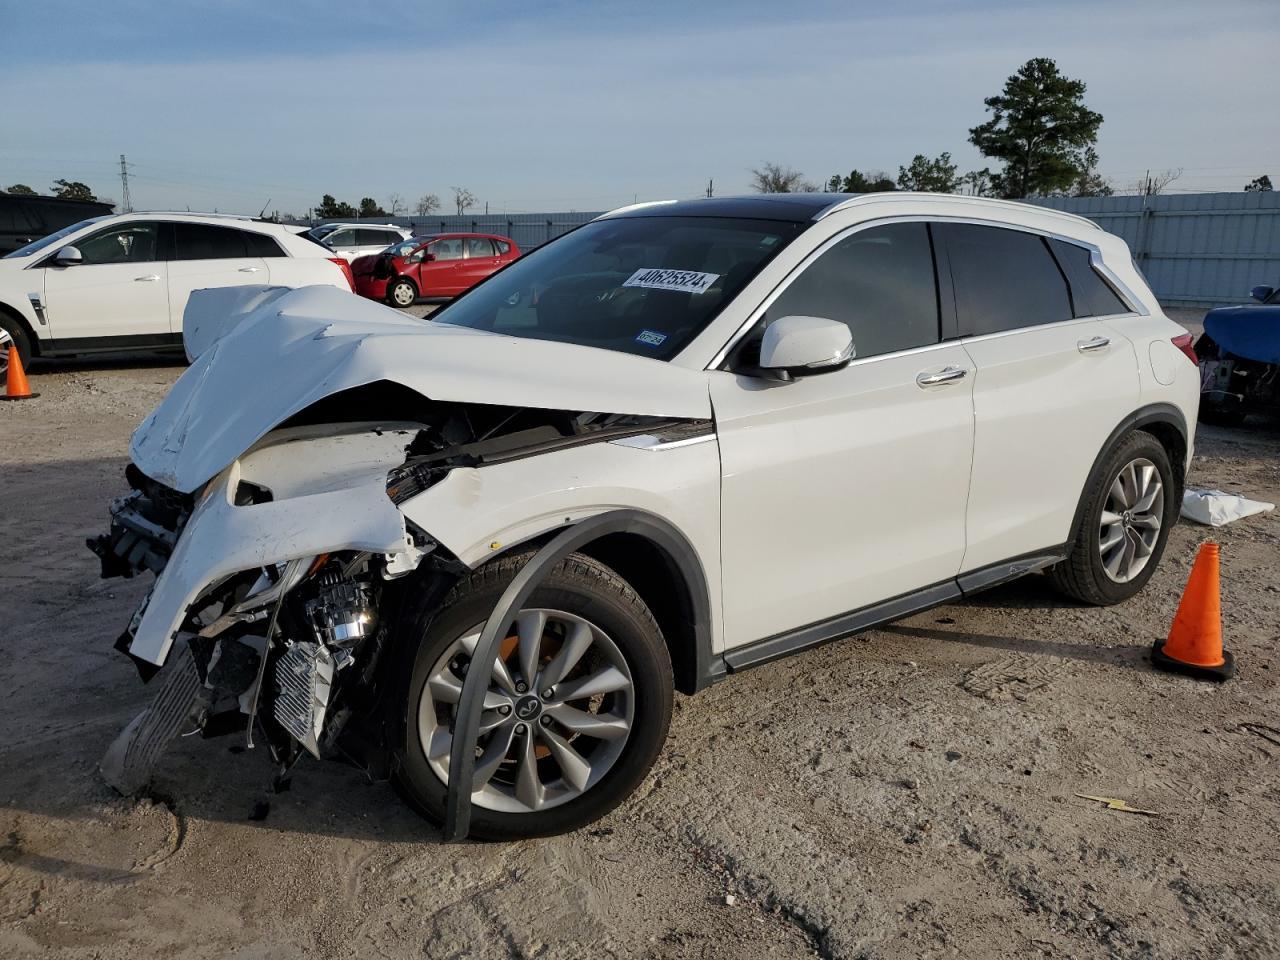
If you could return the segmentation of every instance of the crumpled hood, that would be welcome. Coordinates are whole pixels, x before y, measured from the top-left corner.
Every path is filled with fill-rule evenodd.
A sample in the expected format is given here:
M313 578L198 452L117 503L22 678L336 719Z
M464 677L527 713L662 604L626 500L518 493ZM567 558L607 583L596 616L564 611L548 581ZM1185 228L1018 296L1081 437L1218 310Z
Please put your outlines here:
M650 359L583 346L509 337L471 329L423 321L332 287L318 286L286 291L275 288L238 288L247 313L192 325L194 362L132 436L131 457L144 474L182 492L193 492L229 465L273 428L327 395L382 380L398 383L434 400L680 418L710 418L710 402L704 373Z

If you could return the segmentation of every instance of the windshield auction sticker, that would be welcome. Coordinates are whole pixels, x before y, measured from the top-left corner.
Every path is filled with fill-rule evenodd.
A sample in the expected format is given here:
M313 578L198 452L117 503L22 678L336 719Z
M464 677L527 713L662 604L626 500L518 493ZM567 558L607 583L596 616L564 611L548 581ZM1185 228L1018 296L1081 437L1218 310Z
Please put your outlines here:
M643 268L636 271L622 286L662 290L698 294L705 293L720 276L715 274L659 268Z

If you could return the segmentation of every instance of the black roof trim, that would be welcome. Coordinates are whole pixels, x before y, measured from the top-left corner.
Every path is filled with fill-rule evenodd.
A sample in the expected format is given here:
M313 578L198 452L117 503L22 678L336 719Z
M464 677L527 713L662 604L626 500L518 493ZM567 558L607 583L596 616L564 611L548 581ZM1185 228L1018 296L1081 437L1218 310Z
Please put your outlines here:
M604 215L610 218L671 216L691 216L758 219L794 222L807 222L832 205L849 199L854 195L842 193L792 193L788 194L765 194L735 197L702 198L665 203L645 204Z

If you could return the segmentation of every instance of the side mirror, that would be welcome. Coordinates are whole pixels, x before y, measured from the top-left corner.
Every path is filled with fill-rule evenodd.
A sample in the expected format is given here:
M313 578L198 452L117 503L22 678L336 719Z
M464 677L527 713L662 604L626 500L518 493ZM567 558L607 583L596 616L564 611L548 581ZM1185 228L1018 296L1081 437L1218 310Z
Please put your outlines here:
M1264 303L1275 291L1274 287L1267 285L1259 285L1252 288L1250 294L1253 299Z
M429 252L423 253L422 260L424 262L431 262L436 260L436 256Z
M76 246L68 245L58 250L54 259L54 264L60 266L70 266L82 264L83 260L82 254Z
M782 373L792 376L802 376L834 371L844 367L855 357L855 349L850 330L845 324L825 318L793 315L780 318L765 329L761 345L759 366L762 370Z

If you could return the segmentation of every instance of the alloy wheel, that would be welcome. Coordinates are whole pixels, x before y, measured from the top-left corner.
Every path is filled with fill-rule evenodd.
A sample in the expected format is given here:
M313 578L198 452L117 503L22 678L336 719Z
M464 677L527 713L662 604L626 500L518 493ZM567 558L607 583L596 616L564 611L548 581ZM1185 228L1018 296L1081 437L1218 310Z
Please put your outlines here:
M1138 458L1127 463L1121 468L1108 490L1101 515L1098 534L1098 549L1103 568L1108 578L1117 583L1126 583L1137 577L1146 566L1154 552L1161 530L1165 506L1163 486L1158 469L1150 459Z
M635 709L635 690L630 670L617 644L598 626L577 615L552 609L525 609L516 616L514 634L503 641L486 690L476 754L472 801L476 806L500 812L529 813L570 802L595 786L617 762L630 735ZM479 624L449 645L431 668L418 705L419 736L432 771L447 785L452 733L463 682L483 626Z

